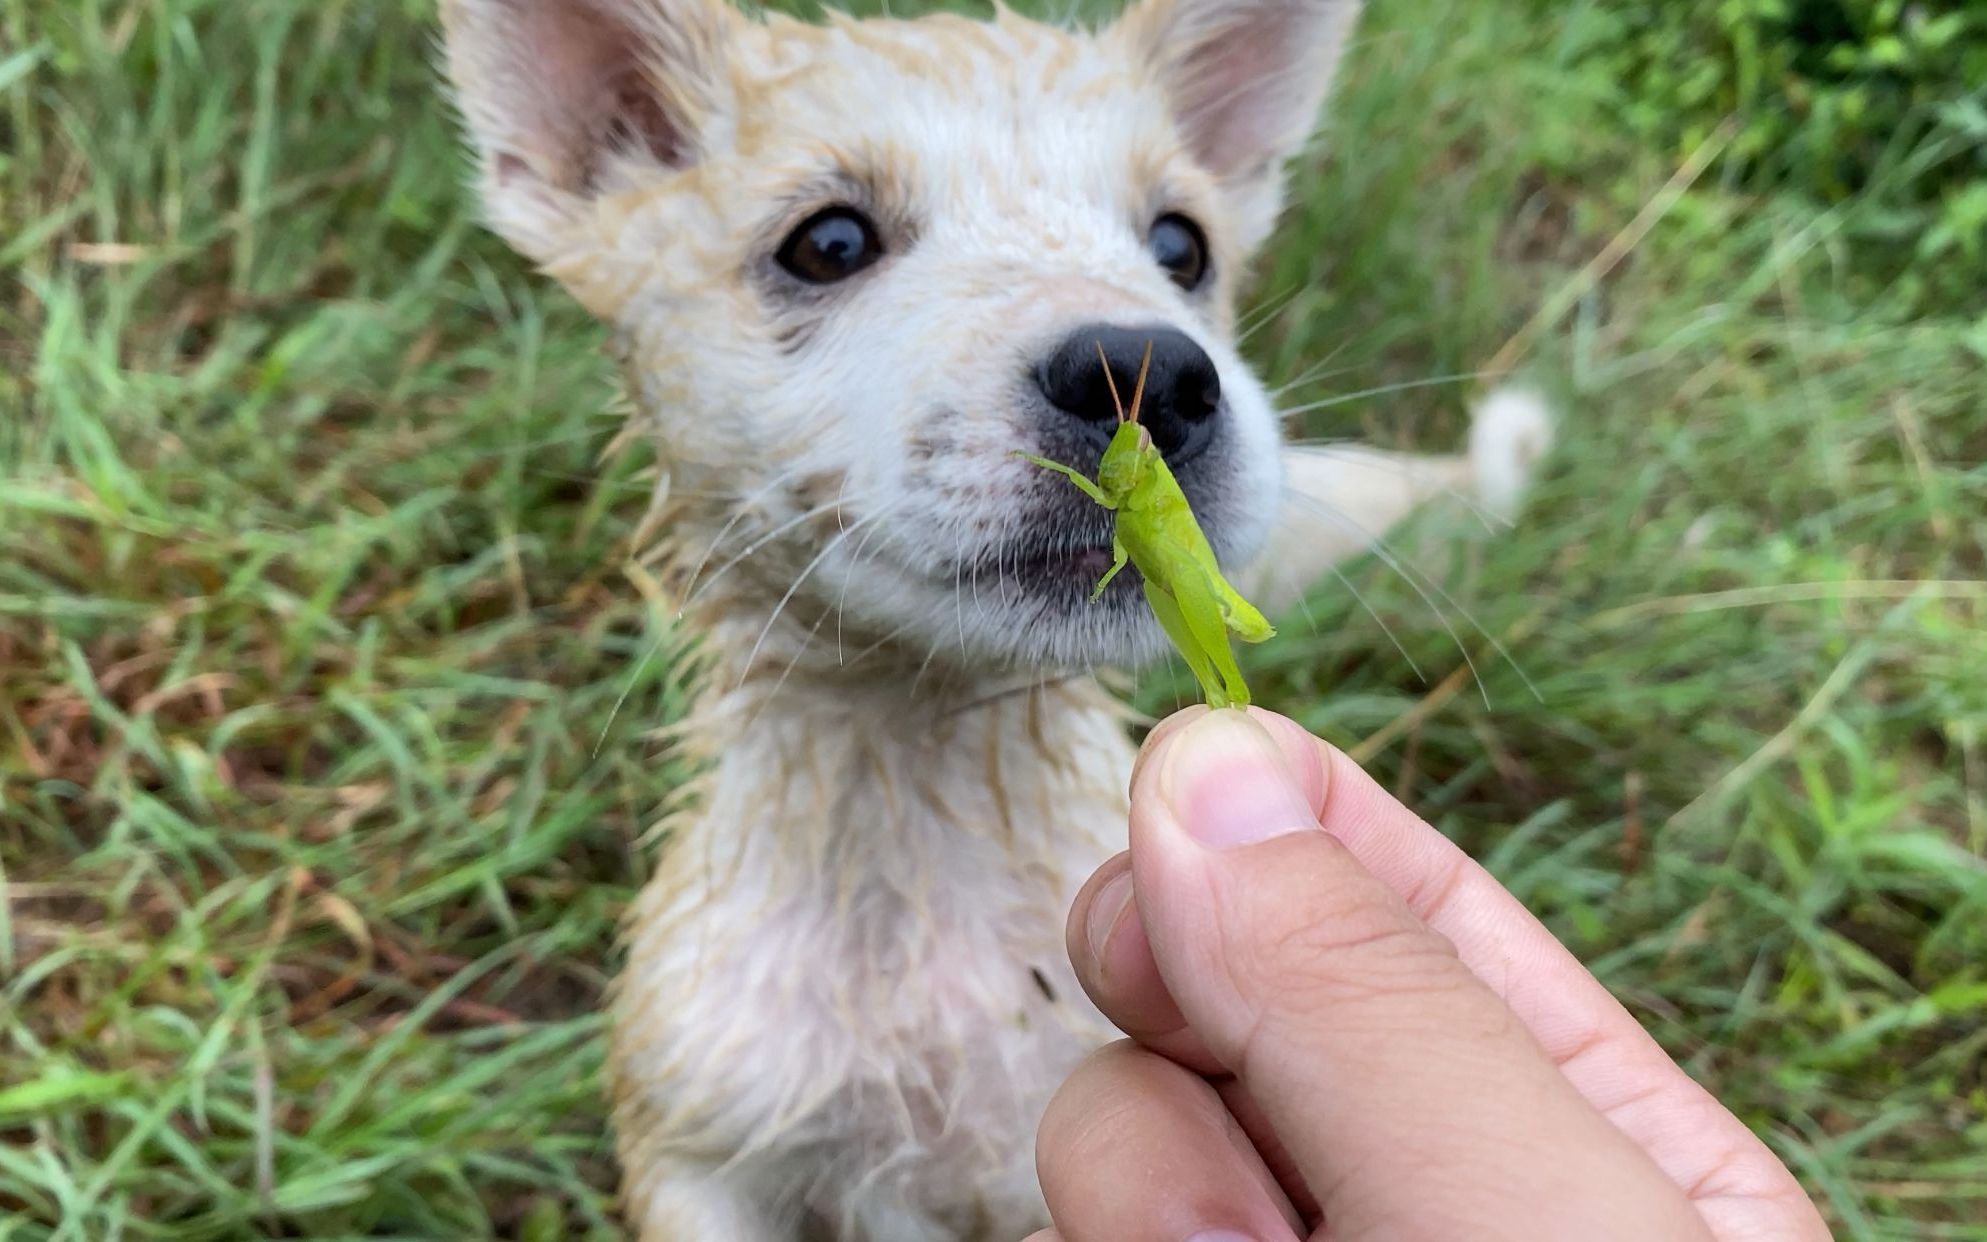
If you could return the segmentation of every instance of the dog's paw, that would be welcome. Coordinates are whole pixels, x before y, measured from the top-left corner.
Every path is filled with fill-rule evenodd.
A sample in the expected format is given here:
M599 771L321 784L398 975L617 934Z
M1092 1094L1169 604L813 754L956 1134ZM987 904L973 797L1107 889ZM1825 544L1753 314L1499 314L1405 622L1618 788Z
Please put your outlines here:
M1513 520L1531 486L1539 465L1552 447L1554 432L1551 410L1541 393L1523 388L1499 388L1488 395L1474 412L1469 441L1469 467L1478 503L1491 517L1506 522Z

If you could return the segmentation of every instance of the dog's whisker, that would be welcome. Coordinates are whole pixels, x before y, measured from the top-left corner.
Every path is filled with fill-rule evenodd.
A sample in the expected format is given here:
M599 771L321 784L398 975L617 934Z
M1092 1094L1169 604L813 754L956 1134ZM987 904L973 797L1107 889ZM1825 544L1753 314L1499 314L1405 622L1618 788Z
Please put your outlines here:
M860 650L843 664L843 668L853 668L866 658L875 654L893 642L920 626L927 618L923 617L913 616L871 642L870 645Z
M1542 702L1544 698L1537 686L1501 640L1487 629L1468 607L1459 601L1432 577L1417 570L1387 544L1386 540L1352 519L1342 511L1312 496L1294 495L1293 499L1309 505L1329 519L1341 522L1365 540L1378 559L1401 578L1431 608L1456 645L1477 684L1487 707L1492 706L1486 686L1467 647L1431 593L1456 610L1518 677L1529 693Z
M1424 388L1463 383L1495 377L1496 372L1478 371L1439 376L1372 387L1282 409L1279 413L1287 418L1383 395Z
M1428 685L1428 677L1380 612L1373 606L1356 584L1336 563L1327 567L1339 584L1344 587L1359 606L1377 625L1418 681ZM1320 632L1315 615L1310 606L1308 589L1298 593L1297 602L1312 635ZM1288 531L1302 531L1286 509L1276 519ZM1312 584L1297 583L1292 585L1307 587Z
M680 615L695 604L729 573L784 535L799 526L822 515L836 511L842 502L838 498L796 514L759 535L736 555L729 559L693 592L686 591Z
M702 571L733 530L753 512L755 507L780 488L791 482L801 474L804 467L796 464L781 472L752 494L738 500L731 518L723 525L694 565L681 591L686 603L692 598Z
M1246 345L1255 334L1277 320L1292 305L1308 286L1300 282L1283 293L1267 299L1239 322L1234 344L1238 349Z
M1062 685L1075 681L1080 674L1071 673L1053 674L1045 670L1017 685L994 691L950 709L946 714L954 716L989 707L1015 697L1036 695L1052 685Z
M1294 376L1268 390L1273 398L1280 398L1295 390L1330 378L1354 372L1369 364L1353 363L1338 367L1329 366L1351 343L1349 338L1324 356Z
M910 683L909 695L912 699L916 698L926 675L934 663L939 651L939 644L931 643ZM966 652L962 635L962 653Z
M794 578L771 612L746 658L738 680L741 686L747 680L759 654L783 612L815 569L856 531L890 516L902 501L876 511L839 530L834 537L826 541L818 552ZM817 621L813 629L818 632L821 622Z
M1341 509L1316 496L1293 492L1285 498L1343 526L1359 537L1376 559L1409 586L1436 617L1468 665L1480 691L1484 688L1468 649L1438 600L1437 595L1454 605L1447 593L1430 582L1424 585L1424 579L1380 536L1352 518ZM1488 636L1473 617L1466 617L1478 632Z
M799 645L781 673L772 686L760 699L747 719L745 727L750 728L766 708L775 701L811 645L828 615L824 610L804 635Z
M667 634L659 633L645 649L641 658L624 682L600 730L591 752L591 757L597 758L619 715L633 691L645 676L649 667L662 650L667 640Z
M964 533L963 529L955 531L954 581L952 593L956 628L962 657L969 655L964 618L964 594L962 578L965 571L967 550ZM978 566L976 561L972 567L976 583Z
M851 556L851 573L845 574L836 602L836 647L838 664L844 664L843 631L848 589L853 580L853 569L860 565L869 542L878 529L882 529L882 522L870 523L870 528L858 542ZM904 501L892 506L889 511L893 512L902 507Z
M980 574L982 563L980 558L975 558L971 568L970 588L977 620L983 623L988 620L987 610L980 594ZM1004 553L997 547L996 553L995 576L996 582L1001 579L1000 559ZM1003 545L1005 541L1005 523L1003 523Z
M1287 439L1282 444L1287 449L1327 450L1335 448L1366 448L1365 442L1352 437L1342 436ZM1400 466L1391 468L1399 470Z

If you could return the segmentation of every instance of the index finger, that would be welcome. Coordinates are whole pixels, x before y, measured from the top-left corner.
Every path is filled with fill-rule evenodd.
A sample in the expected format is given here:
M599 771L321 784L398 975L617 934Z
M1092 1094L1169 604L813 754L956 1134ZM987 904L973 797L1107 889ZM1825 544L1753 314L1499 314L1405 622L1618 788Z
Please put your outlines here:
M1502 1001L1461 963L1454 948L1324 830L1307 786L1263 725L1236 711L1215 711L1162 740L1132 790L1131 857L1139 913L1166 987L1215 1058L1238 1076L1318 1201L1336 1236L1607 1237L1611 1221L1634 1219L1651 1238L1703 1237L1703 1227L1676 1186L1576 1093Z
M1320 818L1368 870L1403 896L1411 910L1455 945L1463 963L1497 992L1581 1095L1652 1157L1670 1178L1687 1191L1720 1236L1826 1236L1826 1231L1800 1185L1763 1142L1681 1069L1623 1006L1516 898L1455 844L1407 810L1343 753L1317 740L1285 717L1258 714L1283 748L1311 750L1323 769Z
M1345 756L1282 716L1253 707L1249 712L1274 740L1307 804L1364 869L1403 898L1410 911L1453 944L1462 964L1497 993L1575 1089L1687 1191L1717 1232L1730 1236L1826 1236L1826 1231L1798 1184L1765 1146L1678 1067L1593 976L1513 897L1451 842L1399 805ZM1164 721L1148 741L1134 782L1135 792L1150 783L1152 761L1199 712L1186 712ZM1107 1014L1119 1005L1112 984L1151 988L1152 976L1114 979L1078 968ZM1142 936L1136 919L1119 936ZM1147 1013L1158 1007L1148 996L1138 1001Z

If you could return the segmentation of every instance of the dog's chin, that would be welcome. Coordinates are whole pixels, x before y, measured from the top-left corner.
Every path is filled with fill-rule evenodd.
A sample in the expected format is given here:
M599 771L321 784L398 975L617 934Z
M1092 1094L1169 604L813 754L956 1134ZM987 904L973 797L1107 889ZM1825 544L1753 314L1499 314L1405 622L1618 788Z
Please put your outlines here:
M1113 565L1109 546L1056 550L1010 559L998 580L997 603L988 620L1002 617L1006 622L984 637L1002 658L1020 665L1048 669L1142 662L1163 647L1163 636L1145 600L1139 570L1126 564L1098 594L1096 586Z
M1144 599L1133 570L1128 568L1097 599L1090 596L1097 574L1078 581L1014 582L994 599L981 598L978 625L971 627L964 649L989 671L1012 670L1033 674L1064 672L1147 663L1164 652L1166 639Z
M860 572L862 585L845 596L838 614L845 645L870 634L876 651L892 648L910 656L926 677L933 667L949 667L970 675L1019 673L1031 676L1147 662L1165 650L1165 638L1145 600L1139 571L1127 564L1095 599L1092 593L1113 562L1106 532L1103 542L1017 546L951 566L914 571L871 558Z
M946 572L943 588L954 593L954 608L966 618L950 635L937 634L939 642L989 667L1044 672L1146 662L1164 650L1165 638L1144 598L1141 575L1135 566L1125 564L1099 593L1098 584L1113 567L1108 530L1074 536L1066 529L1059 534L1012 545Z

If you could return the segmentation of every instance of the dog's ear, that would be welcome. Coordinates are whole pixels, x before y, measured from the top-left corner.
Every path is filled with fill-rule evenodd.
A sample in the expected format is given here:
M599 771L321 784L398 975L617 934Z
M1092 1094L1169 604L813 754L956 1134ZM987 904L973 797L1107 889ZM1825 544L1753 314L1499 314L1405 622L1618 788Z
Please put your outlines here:
M1120 19L1118 30L1132 41L1134 52L1156 71L1189 145L1203 165L1218 176L1228 190L1250 247L1263 240L1281 203L1282 166L1311 135L1339 59L1360 10L1360 0L1140 0Z
M571 245L569 230L591 198L645 174L691 166L724 140L731 98L725 58L735 16L723 0L444 0L442 11L447 69L479 160L482 195L490 225L522 253L543 263L551 262Z

